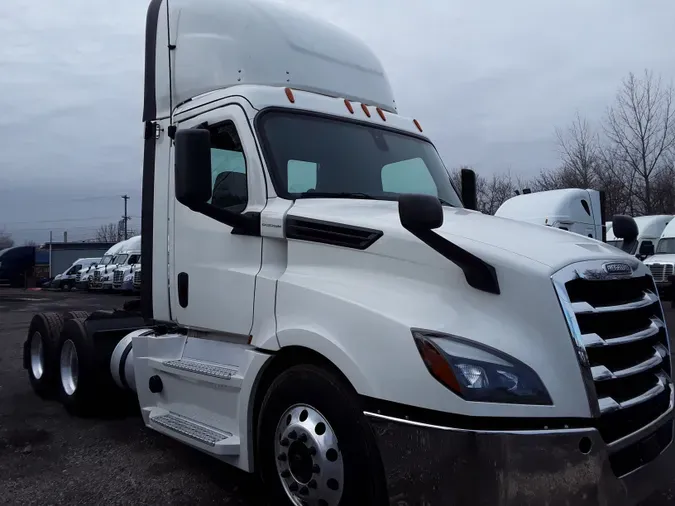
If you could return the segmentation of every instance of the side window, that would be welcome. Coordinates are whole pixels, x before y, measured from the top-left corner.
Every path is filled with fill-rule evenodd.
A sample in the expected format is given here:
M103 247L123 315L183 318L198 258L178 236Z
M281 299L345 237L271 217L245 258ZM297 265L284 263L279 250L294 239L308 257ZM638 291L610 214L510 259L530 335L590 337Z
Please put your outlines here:
M232 120L210 127L211 141L212 198L209 203L215 207L233 212L243 213L248 201L248 196L246 162L239 136Z
M82 267L80 264L76 264L69 270L68 274L75 274L80 271Z
M410 193L427 194L437 196L438 193L436 185L429 171L421 157L393 163L386 165L382 168L381 175L382 188L384 192L401 193Z
M134 254L136 255L131 255L130 260L129 258L128 264L131 265L138 263L138 262L140 255Z
M316 188L317 180L317 164L313 162L309 162L296 160L289 160L287 166L287 191L290 193L303 193Z

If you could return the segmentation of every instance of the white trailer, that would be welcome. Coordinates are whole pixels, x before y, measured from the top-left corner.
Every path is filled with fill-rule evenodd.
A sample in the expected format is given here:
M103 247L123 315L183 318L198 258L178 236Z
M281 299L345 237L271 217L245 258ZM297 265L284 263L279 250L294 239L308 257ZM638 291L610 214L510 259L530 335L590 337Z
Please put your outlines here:
M146 426L261 478L274 506L281 505L579 505L634 503L656 489L671 455L673 431L670 343L649 269L633 257L591 238L474 212L475 182L467 171L460 199L436 150L417 120L399 114L383 68L367 46L333 26L276 5L238 0L152 0L147 16L144 120L145 126L142 214L142 275L140 311L99 311L88 316L42 313L33 318L24 350L24 365L37 393L57 396L74 415L114 408L123 391L135 396Z

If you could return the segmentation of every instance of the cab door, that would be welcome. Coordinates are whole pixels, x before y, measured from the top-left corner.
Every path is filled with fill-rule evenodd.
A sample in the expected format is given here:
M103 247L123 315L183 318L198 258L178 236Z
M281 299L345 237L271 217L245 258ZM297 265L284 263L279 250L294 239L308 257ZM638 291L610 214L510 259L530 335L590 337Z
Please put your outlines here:
M242 235L223 222L190 209L175 199L175 176L172 162L170 179L173 213L173 224L170 228L172 251L170 265L170 291L172 319L182 326L232 335L246 337L250 335L253 318L255 280L261 266L262 254L262 241L260 236ZM261 212L266 200L264 178L253 134L243 108L235 103L205 113L178 124L178 129L199 127L208 129L211 135L212 196L208 205L238 213Z

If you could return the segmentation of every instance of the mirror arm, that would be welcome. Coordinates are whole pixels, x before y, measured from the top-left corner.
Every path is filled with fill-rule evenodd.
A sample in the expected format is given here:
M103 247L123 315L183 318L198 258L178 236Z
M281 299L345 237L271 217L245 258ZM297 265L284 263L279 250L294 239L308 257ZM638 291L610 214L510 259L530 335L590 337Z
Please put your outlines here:
M478 257L458 246L452 242L444 238L432 230L426 230L412 229L405 227L408 231L437 252L456 265L463 271L467 282L472 287L485 292L500 295L500 288L495 268Z
M225 224L233 228L232 233L239 235L247 235L260 236L260 213L255 212L242 214L233 212L218 208L206 203L201 202L199 203L184 203L188 208L195 212L203 214L215 220Z

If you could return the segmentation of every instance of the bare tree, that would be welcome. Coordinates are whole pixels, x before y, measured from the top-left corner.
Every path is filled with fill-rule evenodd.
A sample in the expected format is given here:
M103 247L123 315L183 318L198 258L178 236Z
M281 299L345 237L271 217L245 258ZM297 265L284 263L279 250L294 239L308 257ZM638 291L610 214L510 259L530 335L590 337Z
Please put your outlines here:
M500 174L494 174L489 178L480 175L476 175L477 210L485 214L494 214L504 201L514 196L517 184L510 172ZM458 191L461 190L461 168L469 168L465 166L451 170L451 180Z
M592 188L597 182L598 165L600 160L598 135L593 132L587 121L577 113L574 122L567 129L563 130L556 128L556 134L562 165L558 175L565 187Z
M642 80L632 73L623 81L615 100L615 104L608 110L605 127L606 135L621 157L621 161L627 165L635 175L636 183L633 194L638 200L644 213L651 214L653 207L652 201L654 180L667 168L668 155L675 147L675 109L673 105L673 85L663 86L660 78L654 78L651 72L645 71Z
M27 240L22 244L25 246L31 246L35 247L39 246L37 242L33 240Z
M10 248L10 247L14 246L14 241L12 238L11 234L3 229L0 229L0 249Z

